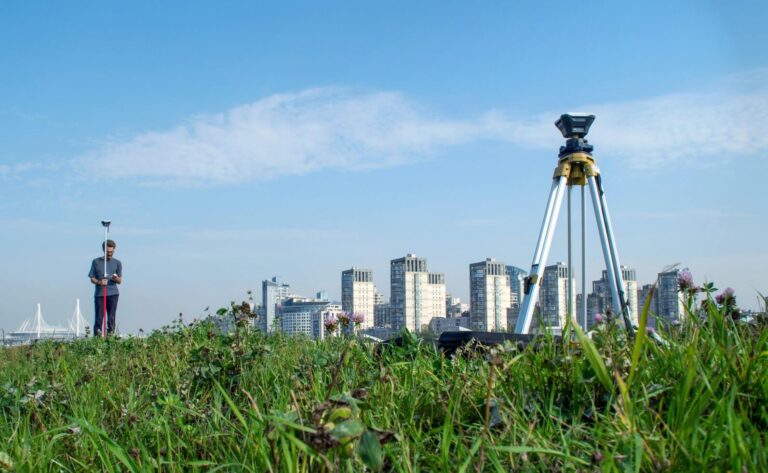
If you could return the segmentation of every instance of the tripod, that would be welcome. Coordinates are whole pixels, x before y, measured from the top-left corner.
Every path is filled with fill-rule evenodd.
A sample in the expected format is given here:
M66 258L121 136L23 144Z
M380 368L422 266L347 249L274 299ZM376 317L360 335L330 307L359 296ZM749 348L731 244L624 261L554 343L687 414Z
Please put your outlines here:
M622 316L628 335L632 335L636 329L624 289L624 283L609 212L599 169L592 155L593 147L585 138L594 119L595 115L563 114L555 124L566 139L566 146L561 146L550 192L529 276L525 278L523 302L515 329L516 333L529 334L534 310L542 283L544 270L551 246L561 205L567 188L568 226L568 266L567 311L575 324L574 283L572 268L572 246L571 197L573 186L581 186L582 297L582 309L581 314L585 331L587 324L585 234L585 186L589 186L612 298L612 311Z

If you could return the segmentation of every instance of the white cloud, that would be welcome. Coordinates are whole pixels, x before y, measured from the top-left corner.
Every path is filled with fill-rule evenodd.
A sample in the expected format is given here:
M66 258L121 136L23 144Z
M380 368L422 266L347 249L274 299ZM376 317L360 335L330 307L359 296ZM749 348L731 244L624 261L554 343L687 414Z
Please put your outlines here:
M759 90L754 92L679 94L640 101L593 106L592 111L599 117L600 123L591 139L607 152L629 159L630 163L639 168L657 167L680 162L690 164L695 162L722 163L740 156L761 154L768 151L768 135L762 128L768 121L768 90Z
M313 89L298 93L274 95L248 105L239 106L219 115L194 117L185 124L167 132L146 132L126 141L111 141L76 163L81 170L109 178L144 178L163 180L230 182L302 174L328 168L359 170L403 164L428 155L438 147L469 141L476 135L476 126L468 122L455 122L433 118L400 95L393 93L352 94L342 89Z
M22 162L9 165L0 164L0 178L16 178L28 173L55 170L56 166L52 164L48 164L29 162Z
M498 140L529 148L557 149L562 140L552 125L560 112L541 113L525 119L511 118L501 111L490 111L477 117L460 119L442 117L400 94L391 92L359 93L337 88L318 88L295 93L276 95L214 115L198 116L171 130L146 132L127 139L109 140L94 152L75 161L75 165L84 173L102 178L140 179L145 182L220 183L265 179L310 173L324 169L362 170L401 165L436 155L441 148L483 140ZM727 86L714 91L671 95L628 102L596 104L582 107L598 116L590 136L601 156L608 155L624 159L636 167L654 167L694 161L719 162L741 155L754 155L768 151L768 133L758 128L768 121L768 90L763 85L766 74L753 71Z

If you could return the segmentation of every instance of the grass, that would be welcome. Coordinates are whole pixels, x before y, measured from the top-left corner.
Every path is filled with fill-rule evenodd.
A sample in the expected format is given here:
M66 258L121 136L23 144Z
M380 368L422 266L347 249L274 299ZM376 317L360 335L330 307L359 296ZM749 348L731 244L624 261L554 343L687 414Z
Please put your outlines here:
M205 323L175 326L141 339L88 339L65 344L44 343L0 351L0 470L35 471L362 471L508 471L512 470L737 471L768 470L768 330L734 323L712 303L705 321L692 317L680 329L664 334L669 344L663 347L646 339L642 330L632 342L625 339L621 328L609 323L590 341L579 332L575 342L560 343L548 338L524 349L510 345L482 353L462 353L450 359L410 336L404 346L378 350L354 339L336 338L320 342L247 332L221 336Z

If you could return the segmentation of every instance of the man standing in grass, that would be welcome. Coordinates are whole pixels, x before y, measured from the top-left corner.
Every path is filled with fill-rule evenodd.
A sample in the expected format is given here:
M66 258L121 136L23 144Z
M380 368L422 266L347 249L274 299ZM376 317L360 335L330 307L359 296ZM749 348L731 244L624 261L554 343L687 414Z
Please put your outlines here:
M94 336L101 336L102 327L103 325L104 305L103 286L107 288L106 306L107 318L107 334L112 334L115 328L116 312L119 294L117 285L122 283L122 266L121 262L113 257L116 246L114 240L106 240L106 246L107 270L104 274L104 256L96 257L92 262L89 274L90 281L95 285L95 294L94 299L95 313ZM102 243L102 249L104 249L104 243Z

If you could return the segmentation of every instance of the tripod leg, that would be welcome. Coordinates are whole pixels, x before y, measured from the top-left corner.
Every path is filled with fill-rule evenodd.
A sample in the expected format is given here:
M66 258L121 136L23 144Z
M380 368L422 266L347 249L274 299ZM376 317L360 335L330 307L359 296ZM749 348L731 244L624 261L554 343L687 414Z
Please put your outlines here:
M610 221L605 212L605 198L600 184L593 175L588 178L599 233L612 297L612 306L614 313L622 315L628 333L633 333L633 329L624 296L622 276L616 261L617 254L615 246L615 242L610 231Z
M618 286L619 298L619 302L622 308L626 313L633 325L637 325L636 316L632 311L626 294L624 290L624 281L619 258L618 250L612 227L612 222L605 193L602 184L602 180L600 176L596 176L596 181L603 209L604 216L606 223L606 229L609 243L612 254L612 258Z
M582 296L582 312L583 330L586 332L588 328L587 317L587 300L586 277L586 217L585 194L585 187L581 185L581 245L582 257L581 266L582 288L581 292Z
M597 186L594 177L590 176L588 179L598 231L600 238L606 269L608 275L609 283L612 295L612 308L616 314L620 313L620 308L618 304L618 293L615 284L614 267L612 259L612 254L609 248L608 238L601 201L599 197Z
M551 244L565 188L567 184L567 176L561 176L553 182L548 201L530 272L525 285L525 295L515 329L515 333L528 334L530 327L533 313L541 283L541 278Z
M543 220L539 238L537 244L534 255L534 261L539 260L544 247L544 241L543 236L548 233L548 229L551 222L551 215L554 210L558 186L559 186L559 180L553 180Z
M572 323L576 323L577 318L574 308L574 280L572 256L572 191L573 187L569 186L567 190L567 249L568 283L566 294L567 292L567 319Z

